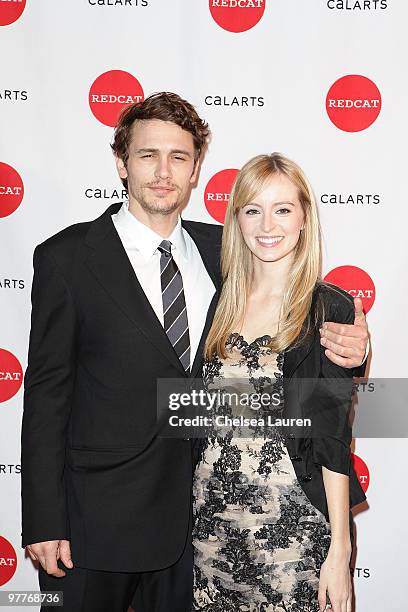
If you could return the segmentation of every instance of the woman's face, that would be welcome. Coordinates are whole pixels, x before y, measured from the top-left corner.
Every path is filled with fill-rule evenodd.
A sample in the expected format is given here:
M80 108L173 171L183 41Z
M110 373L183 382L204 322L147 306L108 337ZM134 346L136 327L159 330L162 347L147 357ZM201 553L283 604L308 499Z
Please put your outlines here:
M297 187L285 176L281 174L277 174L270 179L264 190L238 212L238 222L245 242L255 257L264 262L277 261L286 258L291 258L300 236L300 232L303 228L304 216L301 204L299 200Z

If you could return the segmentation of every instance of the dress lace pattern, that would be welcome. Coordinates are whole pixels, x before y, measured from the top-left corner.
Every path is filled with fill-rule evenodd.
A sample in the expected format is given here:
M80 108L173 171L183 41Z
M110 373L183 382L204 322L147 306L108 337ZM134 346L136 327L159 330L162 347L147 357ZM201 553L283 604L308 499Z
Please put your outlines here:
M315 612L319 610L317 599L319 572L330 545L330 526L321 512L313 506L299 484L282 436L278 427L269 427L261 433L255 426L245 437L236 435L232 430L220 437L215 433L204 443L201 458L196 470L193 491L194 602L193 609L208 612ZM265 390L280 395L279 413L283 405L283 354L274 353L268 346L271 337L265 335L249 343L240 334L231 334L227 344L227 359L222 360L217 356L204 364L203 375L205 387L209 390L239 388L239 392L259 393ZM273 410L271 406L264 408L264 413Z

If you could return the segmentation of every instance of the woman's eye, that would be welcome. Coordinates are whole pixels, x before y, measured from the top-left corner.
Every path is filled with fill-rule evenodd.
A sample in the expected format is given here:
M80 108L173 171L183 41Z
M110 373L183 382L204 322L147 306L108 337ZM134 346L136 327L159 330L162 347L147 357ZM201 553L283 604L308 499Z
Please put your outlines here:
M251 208L253 209L249 208L248 208L245 213L246 215L250 215L257 214L259 211L257 209Z
M290 212L290 209L286 208L281 208L276 211L279 214L284 214Z

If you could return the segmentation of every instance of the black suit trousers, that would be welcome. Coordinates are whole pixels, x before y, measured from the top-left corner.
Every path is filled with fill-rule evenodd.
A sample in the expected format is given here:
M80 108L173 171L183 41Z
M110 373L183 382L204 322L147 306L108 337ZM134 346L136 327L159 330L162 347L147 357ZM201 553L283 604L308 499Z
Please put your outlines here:
M58 562L59 566L67 573L63 579L50 576L41 568L39 575L40 588L42 592L49 591L63 591L64 607L41 607L42 612L127 612L130 605L137 612L192 612L192 571L193 565L191 537L189 537L184 551L180 559L173 565L168 568L156 571L136 573L114 572L95 570L77 567L70 570Z

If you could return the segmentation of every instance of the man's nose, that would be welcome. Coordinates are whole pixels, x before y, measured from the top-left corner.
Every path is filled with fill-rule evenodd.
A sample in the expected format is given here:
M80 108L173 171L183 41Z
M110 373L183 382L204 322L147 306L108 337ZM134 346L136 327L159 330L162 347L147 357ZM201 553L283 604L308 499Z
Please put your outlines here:
M167 179L171 177L171 169L169 161L167 157L162 156L164 157L159 157L155 171L155 177L163 179Z

